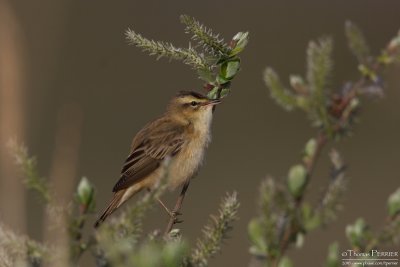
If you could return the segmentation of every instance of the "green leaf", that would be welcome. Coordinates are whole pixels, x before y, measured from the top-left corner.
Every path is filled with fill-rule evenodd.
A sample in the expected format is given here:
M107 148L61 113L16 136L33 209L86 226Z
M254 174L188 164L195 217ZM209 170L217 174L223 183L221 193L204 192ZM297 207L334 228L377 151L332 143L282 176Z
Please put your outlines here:
M300 164L294 166L292 166L289 171L288 178L288 188L291 194L296 198L300 197L302 195L306 185L307 181L307 172L304 166Z
M364 235L366 235L366 232L368 228L368 226L364 220L365 219L360 218L356 220L356 222L352 225L347 225L346 228L346 235L351 244L356 247L361 247L363 243L364 239Z
M360 29L354 24L350 21L347 21L345 25L345 30L348 41L349 46L354 55L356 56L359 62L367 62L369 57L370 57L370 50L368 46L364 36Z
M225 62L221 67L221 76L224 80L228 81L232 79L240 69L240 61L239 59L235 59L237 60L229 61Z
M296 248L302 248L304 244L305 236L304 234L300 232L300 234L299 232L296 236L296 240L295 244Z
M202 68L200 69L198 69L197 72L199 76L200 79L209 83L213 82L214 81L213 72L210 70L206 68L207 69Z
M233 37L232 42L234 45L230 54L232 56L236 55L241 52L245 48L249 41L249 33L247 32L239 32Z
M238 59L236 60L227 62L226 75L225 77L228 79L232 79L237 73L240 69L240 60Z
M317 145L317 141L313 138L311 138L306 144L305 146L303 160L306 161L307 161L314 157L316 151Z
M329 267L338 267L340 266L339 251L339 246L337 242L331 243L328 249L328 253L326 261L326 266Z
M390 195L387 202L388 211L390 216L394 216L400 213L400 188L398 188L395 192Z
M303 223L303 227L304 227L306 231L314 230L315 229L321 225L321 220L320 216L313 211L311 207L308 203L304 203L301 208Z
M208 92L207 97L210 99L216 99L218 98L218 94L219 86L215 86Z
M230 80L226 79L224 75L224 74L221 73L221 74L217 76L216 82L221 85L228 83Z
M278 267L293 267L293 264L291 260L286 256L282 257L280 261L279 260L279 264Z
M94 199L94 188L86 177L82 177L82 178L79 183L77 189L77 196L79 204L84 205L91 208L93 207Z
M230 84L228 83L224 85L228 87L222 88L221 88L218 86L216 86L208 92L207 97L211 99L223 98L227 96L229 94L230 90L228 85Z
M276 102L284 108L289 111L294 109L296 106L297 101L296 100L296 96L294 95L289 91L282 85L278 76L272 68L267 68L264 72L264 80L267 86L270 90L271 96Z
M264 238L265 234L265 231L264 226L261 221L257 218L253 218L248 225L248 233L249 237L255 248L253 248L252 252L257 254L258 255L265 255L267 251L267 244Z
M229 94L230 90L231 89L225 88L224 87L221 91L220 98L224 98Z

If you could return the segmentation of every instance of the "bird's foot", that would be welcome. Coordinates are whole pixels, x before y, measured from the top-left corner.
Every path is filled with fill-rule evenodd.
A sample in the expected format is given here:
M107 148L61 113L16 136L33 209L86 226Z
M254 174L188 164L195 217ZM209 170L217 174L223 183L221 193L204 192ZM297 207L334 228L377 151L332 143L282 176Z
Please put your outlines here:
M178 216L182 215L182 213L178 211L172 211L171 215L170 215L172 219L173 217L173 224L183 223L182 222L184 221L178 218Z
M178 211L172 211L170 215L171 217L175 218L181 215L182 215L182 213Z
M184 220L181 220L177 218L175 218L173 224L178 224L184 222Z

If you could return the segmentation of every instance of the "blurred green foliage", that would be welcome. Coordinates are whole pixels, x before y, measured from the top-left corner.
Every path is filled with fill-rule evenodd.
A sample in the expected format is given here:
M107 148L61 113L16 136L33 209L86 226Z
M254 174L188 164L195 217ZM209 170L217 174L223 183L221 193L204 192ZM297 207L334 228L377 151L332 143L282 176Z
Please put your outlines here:
M303 110L311 120L313 126L317 127L317 135L306 143L301 162L290 167L284 184L269 178L261 183L259 215L251 220L248 226L248 234L251 242L250 253L264 266L292 266L292 262L288 259L287 251L291 245L301 249L308 232L323 227L336 218L341 206L341 201L346 190L347 179L345 175L346 166L336 149L331 149L330 155L331 169L325 190L317 203L310 203L305 200L308 186L311 180L316 163L327 143L331 141L339 141L351 131L360 105L360 97L365 94L380 96L383 92L381 71L391 63L399 62L400 44L400 35L395 36L377 57L372 56L364 35L351 21L344 25L349 47L358 60L361 77L358 81L346 83L341 90L332 90L330 80L333 70L333 62L332 57L333 43L331 39L325 37L309 43L307 50L306 80L299 75L290 75L291 90L287 89L281 82L277 73L269 66L264 72L264 80L274 100L286 110L290 111L297 108ZM365 220L361 218L346 227L346 235L352 248L359 252L367 252L380 246L390 244L398 244L400 237L400 188L388 198L389 219L378 233L373 233ZM329 247L326 266L331 267L340 266L339 253L339 245L335 242Z

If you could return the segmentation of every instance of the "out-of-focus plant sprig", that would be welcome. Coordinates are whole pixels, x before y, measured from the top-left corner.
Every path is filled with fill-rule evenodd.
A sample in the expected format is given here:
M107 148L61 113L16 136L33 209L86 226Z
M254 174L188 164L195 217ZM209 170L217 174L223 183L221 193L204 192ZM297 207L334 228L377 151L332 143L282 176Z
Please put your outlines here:
M47 203L49 203L52 197L45 179L39 175L37 168L37 161L35 157L29 156L26 146L18 144L17 140L9 140L8 146L12 155L14 156L16 165L18 166L22 173L24 178L23 181L27 188L33 190L38 193L41 198Z
M349 253L348 250L354 251L360 255L367 255L364 257L359 257L360 263L364 259L372 259L377 258L377 254L372 251L379 251L380 248L390 245L399 246L400 244L400 187L395 192L390 195L387 201L387 207L388 217L384 223L383 227L376 232L373 232L370 226L363 218L359 218L352 224L347 225L345 232L348 241L350 245L350 249L345 249L345 252ZM326 262L326 267L338 267L342 265L340 255L341 255L339 246L337 242L336 242L330 246L328 250L328 256ZM355 262L351 266L359 266L359 263Z
M162 166L164 175L157 187L144 196L132 206L130 207L118 216L115 216L101 225L100 226L96 233L96 240L98 245L94 253L99 266L126 266L133 262L138 255L129 252L136 250L140 246L139 242L142 234L142 223L147 211L153 207L155 200L159 198L166 189L166 181L168 178L169 161L167 161ZM159 246L149 246L148 249L154 249Z
M181 15L181 22L186 25L186 33L193 35L192 39L199 44L194 47L189 44L189 48L176 48L172 43L151 40L146 38L132 30L128 29L126 36L130 43L159 58L164 57L175 60L179 60L193 68L205 83L204 87L207 92L208 97L212 99L225 97L229 92L231 82L240 69L240 62L239 53L243 51L248 42L249 36L247 32L240 32L235 35L229 43L225 43L223 39L220 38L218 34L214 34L211 29L207 28L193 18L187 15Z
M36 157L29 155L28 150L25 145L19 143L15 140L10 140L9 147L11 153L14 157L17 165L22 172L23 176L23 181L27 188L37 192L45 202L45 208L48 215L52 217L51 222L57 222L60 220L66 219L68 222L70 245L69 250L71 263L77 263L80 257L89 247L89 243L82 240L83 235L82 230L89 214L93 212L95 207L95 200L94 189L88 179L83 177L77 187L75 195L75 203L79 212L75 215L68 205L62 206L57 202L57 198L45 178L39 175ZM58 253L57 248L53 249L51 255L43 253L46 246L34 241L26 239L26 247L19 246L20 252L28 255L27 262L33 266L42 266L42 263L53 263L59 261L57 257ZM11 257L13 265L19 257ZM30 254L34 255L35 263L31 262ZM57 224L50 227L58 228ZM17 237L18 235L14 234L9 236ZM4 234L11 231L3 231ZM13 238L16 240L23 240L21 239ZM22 251L24 247L25 251Z
M27 266L24 264L29 264L29 266L40 266L43 260L43 258L50 257L50 249L42 244L38 242L32 240L25 236L17 234L10 228L0 223L0 266L4 267Z
M216 254L221 251L221 246L224 240L228 237L228 233L232 228L232 224L237 218L237 214L240 204L237 198L236 192L226 196L221 203L218 216L211 216L211 220L209 224L205 226L203 232L204 234L203 238L197 241L197 245L188 259L186 265L189 266L203 267L208 266L209 260Z
M86 241L83 240L83 229L88 218L95 210L95 192L94 187L89 181L86 177L82 177L77 187L75 195L75 203L77 207L77 214L74 216L70 215L68 219L69 220L68 227L69 225L70 247L70 256L71 262L76 264L79 260L82 254L87 250L88 250L93 243L92 239L90 238Z
M188 245L186 241L182 238L178 229L173 229L167 237L162 238L158 230L148 235L143 237L141 227L141 222L146 211L159 193L148 194L132 208L131 208L113 221L101 225L99 230L96 234L98 243L100 247L95 253L97 266L138 266L155 267L162 266L173 267L177 266L198 267L207 266L210 258L220 251L223 241L227 238L227 234L232 228L232 222L237 219L237 212L239 205L237 198L236 193L231 194L224 198L221 204L218 216L211 216L212 222L204 228L204 237L198 241L197 245L192 250ZM135 234L125 232L127 228L135 231ZM135 218L136 222L132 223L129 219ZM118 225L124 229L117 229ZM139 218L135 217L137 214Z
M369 252L373 249L377 249L378 246L382 246L388 244L393 244L400 245L400 187L395 192L390 195L387 201L387 206L388 216L385 222L383 227L377 233L373 233L370 227L366 221L362 218L358 218L354 224L351 224L346 227L346 235L349 242L352 248L356 251L365 252Z
M147 266L145 267L172 266L203 267L208 265L209 261L216 253L220 252L223 242L227 237L228 232L232 229L232 224L237 218L237 213L239 204L236 193L228 194L222 201L218 216L211 216L211 222L203 229L204 237L198 240L197 244L192 250L188 245L186 241L182 237L179 229L174 229L162 238L158 229L147 236L143 236L142 227L143 220L147 212L160 197L165 190L167 185L166 180L169 179L169 160L162 165L164 176L157 187L144 196L131 207L121 214L110 219L101 225L95 235L95 241L97 244L93 252L97 265L102 267L111 266L115 267L122 266Z
M287 176L286 184L282 184L271 178L267 178L261 185L260 190L260 214L251 220L248 226L249 237L252 244L249 252L255 257L269 266L282 266L279 264L289 264L290 260L285 254L290 244L294 244L298 248L302 247L306 233L327 224L335 218L338 211L341 207L341 198L346 189L346 179L344 173L345 168L339 155L336 150L332 150L331 155L332 170L327 187L321 197L320 201L314 206L303 199L306 187L308 183L309 175L305 163L292 166ZM315 153L314 149L310 149L311 143L316 141L312 139L307 144L303 156L303 160L307 159Z
M349 131L360 103L358 96L364 94L383 95L383 85L381 77L381 73L384 68L393 63L400 61L400 33L392 39L386 47L378 56L374 57L370 54L370 50L362 33L353 23L347 21L345 29L350 49L359 61L358 68L361 74L361 78L357 82L351 83L346 83L340 92L331 92L331 86L330 79L333 69L332 50L333 46L331 38L321 38L317 41L311 41L308 46L307 53L307 66L306 79L298 75L291 75L290 80L291 90L287 89L281 82L276 72L271 68L267 68L264 73L264 80L269 88L272 96L276 101L279 104L287 110L291 110L298 108L302 110L308 115L311 120L313 125L325 132L331 138L337 138Z
M268 179L262 183L260 195L260 215L251 220L248 226L248 232L252 245L249 252L267 266L293 266L286 253L292 243L298 248L303 245L306 233L317 228L321 228L336 218L337 214L341 207L341 201L346 188L346 179L344 173L346 167L337 151L333 149L330 154L331 170L326 188L319 202L313 205L305 201L305 195L317 162L323 149L330 140L339 140L351 130L360 102L359 96L364 94L383 95L383 88L381 74L382 70L393 62L400 62L400 33L392 39L379 56L373 57L362 33L353 23L347 22L345 28L346 34L350 48L358 60L361 77L356 83L346 83L341 92L332 92L332 86L330 80L333 69L332 50L333 44L331 39L325 37L309 43L307 50L307 64L306 79L298 75L290 76L290 90L283 85L275 71L271 68L267 68L264 73L264 80L271 93L272 98L286 110L300 109L304 111L318 129L316 137L309 140L304 149L301 163L295 165L290 168L284 184ZM390 222L382 233L399 234L400 230L396 223ZM397 213L398 195L391 196L390 214ZM328 266L332 266L336 259L333 255L338 246L334 244L330 247ZM373 243L377 244L384 241L380 238L375 238ZM391 234L382 234L387 238Z

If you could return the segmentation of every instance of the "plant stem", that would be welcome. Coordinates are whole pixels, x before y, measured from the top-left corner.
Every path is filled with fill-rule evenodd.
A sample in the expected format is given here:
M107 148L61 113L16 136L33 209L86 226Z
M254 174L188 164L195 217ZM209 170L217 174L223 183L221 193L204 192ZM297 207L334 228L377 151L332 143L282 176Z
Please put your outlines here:
M308 161L304 163L308 176L309 177L307 181L309 181L315 168L316 163L319 157L324 146L327 144L328 138L325 133L326 132L320 131L317 137L317 144L316 149L312 157ZM280 255L284 254L288 248L292 236L299 231L299 228L293 224L293 221L289 221L287 227L285 227L280 246ZM303 195L295 200L295 210L298 210L301 204L303 199ZM279 257L274 261L273 266L278 266L279 261Z
M363 77L357 82L351 88L342 99L341 103L338 105L337 110L340 115L338 122L334 125L333 129L334 133L340 132L349 119L349 114L344 113L344 110L350 105L351 101L359 95L359 90L367 80ZM318 159L320 156L322 150L329 141L329 137L325 131L321 130L318 134L316 140L317 144L316 149L312 157L304 163L308 176L307 185L310 181ZM283 255L287 250L291 241L291 237L299 231L299 227L295 225L293 221L288 221L283 233L280 245L280 255ZM303 200L304 194L295 200L295 212L299 210ZM278 256L271 266L278 266L280 256L279 258ZM374 70L378 71L380 66L374 66Z
M77 264L80 258L87 248L82 247L82 231L86 221L86 217L88 210L88 206L86 205L80 205L79 208L79 215L77 219L78 224L77 225L75 230L77 234L73 237L74 241L72 244L72 248L71 253L72 258L71 259L73 263Z

